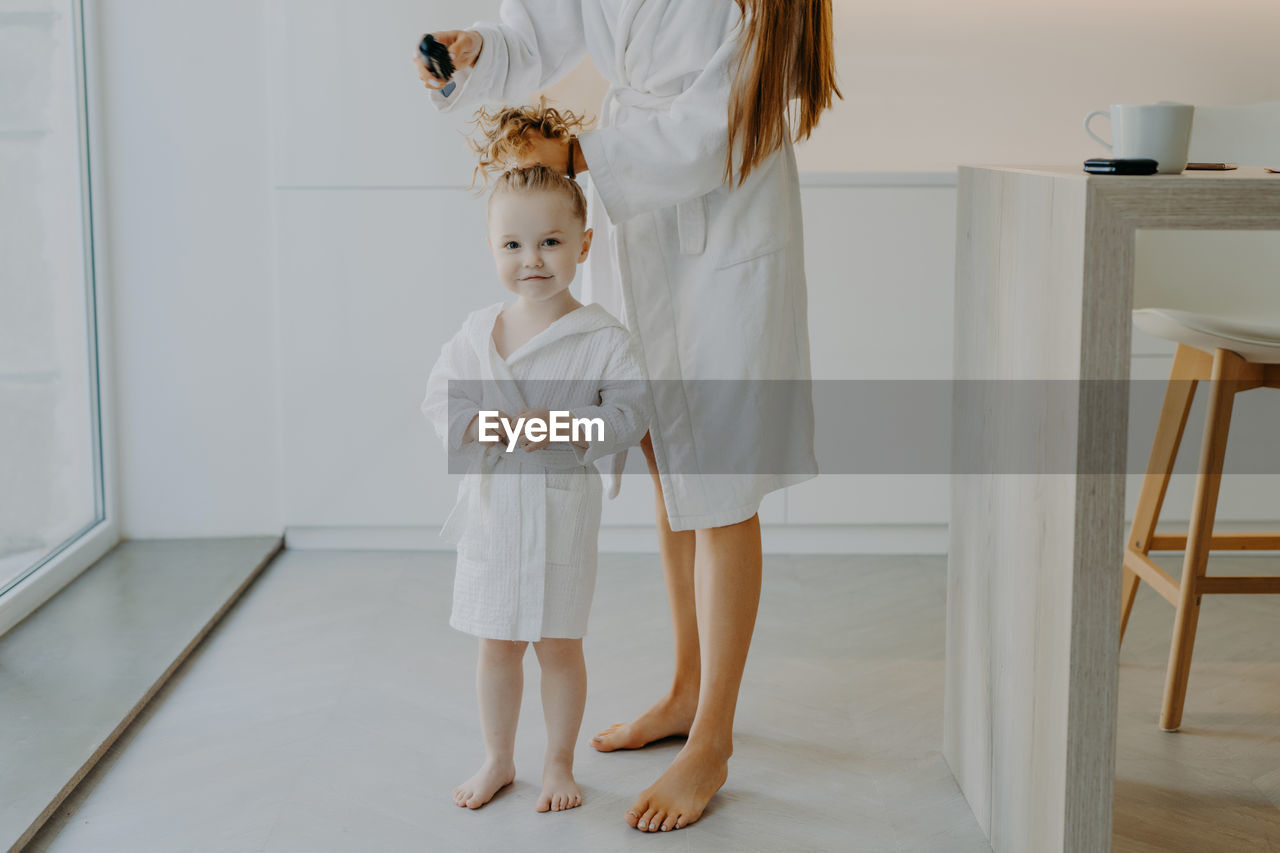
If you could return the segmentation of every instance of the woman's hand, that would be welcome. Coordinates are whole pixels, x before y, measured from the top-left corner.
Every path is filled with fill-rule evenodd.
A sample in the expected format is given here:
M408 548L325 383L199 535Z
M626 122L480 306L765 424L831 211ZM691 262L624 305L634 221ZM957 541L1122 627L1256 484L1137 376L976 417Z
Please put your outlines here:
M470 67L478 60L483 48L483 38L478 31L451 30L432 33L432 37L448 49L455 68ZM420 78L429 89L440 89L447 83L432 75L420 52L415 54L415 62Z
M516 166L520 169L535 165L544 165L550 167L563 174L567 174L569 150L569 139L551 139L535 131L528 134L526 138L530 144L529 148L517 159Z

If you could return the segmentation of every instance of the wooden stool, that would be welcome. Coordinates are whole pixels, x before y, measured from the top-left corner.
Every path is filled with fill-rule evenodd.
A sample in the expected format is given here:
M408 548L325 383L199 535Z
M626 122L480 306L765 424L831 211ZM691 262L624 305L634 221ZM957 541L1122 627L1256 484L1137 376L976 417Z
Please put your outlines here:
M1176 731L1180 726L1201 600L1203 594L1280 594L1280 577L1210 577L1205 574L1210 550L1280 550L1280 533L1213 534L1213 526L1235 393L1260 387L1280 387L1280 364L1251 361L1221 347L1210 352L1179 342L1150 457L1123 560L1121 642L1140 580L1144 580L1177 609L1159 724L1164 731ZM1197 384L1204 379L1210 381L1205 427L1188 532L1185 536L1154 533ZM1181 583L1162 570L1147 556L1152 551L1179 550L1186 551Z

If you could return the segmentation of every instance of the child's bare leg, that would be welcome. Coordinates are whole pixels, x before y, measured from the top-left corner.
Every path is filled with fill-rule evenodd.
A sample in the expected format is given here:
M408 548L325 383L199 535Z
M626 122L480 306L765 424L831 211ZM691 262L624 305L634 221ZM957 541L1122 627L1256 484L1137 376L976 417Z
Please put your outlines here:
M673 626L675 646L675 673L670 692L632 722L614 724L593 737L590 744L597 750L607 752L622 749L634 749L668 736L688 734L697 709L701 664L694 587L695 531L672 532L668 521L650 436L646 435L641 444L653 479L660 550Z
M586 672L581 639L545 638L533 644L541 667L541 692L548 739L542 789L536 808L539 812L565 810L581 805L582 795L572 773L575 745L580 729L586 697Z
M515 736L523 688L523 658L527 643L481 638L477 671L477 692L486 752L485 762L474 775L452 791L456 805L477 809L490 801L497 791L514 780L515 770L513 757Z

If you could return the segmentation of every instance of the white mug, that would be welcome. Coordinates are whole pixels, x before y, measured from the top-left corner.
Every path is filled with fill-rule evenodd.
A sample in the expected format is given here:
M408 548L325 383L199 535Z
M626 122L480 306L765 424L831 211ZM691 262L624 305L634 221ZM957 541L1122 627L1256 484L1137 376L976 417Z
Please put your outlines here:
M1186 168L1194 110L1193 105L1170 103L1137 105L1112 105L1110 111L1094 110L1085 117L1084 128L1090 136L1112 152L1114 158L1145 158L1157 161L1157 172L1164 174L1179 174ZM1112 124L1114 144L1107 142L1090 129L1090 120L1099 115L1108 117Z

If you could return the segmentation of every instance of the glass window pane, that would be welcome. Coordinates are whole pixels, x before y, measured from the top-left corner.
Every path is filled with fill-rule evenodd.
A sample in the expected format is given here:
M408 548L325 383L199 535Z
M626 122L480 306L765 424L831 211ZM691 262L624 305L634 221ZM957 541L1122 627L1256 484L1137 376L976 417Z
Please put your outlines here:
M79 4L70 0L0 0L0 595L103 518L94 308L82 71L82 33Z

